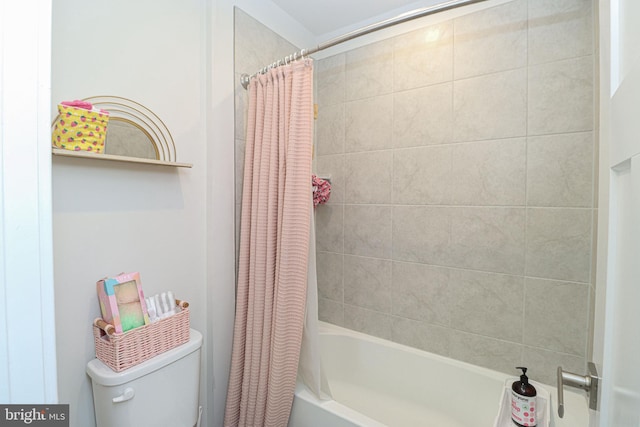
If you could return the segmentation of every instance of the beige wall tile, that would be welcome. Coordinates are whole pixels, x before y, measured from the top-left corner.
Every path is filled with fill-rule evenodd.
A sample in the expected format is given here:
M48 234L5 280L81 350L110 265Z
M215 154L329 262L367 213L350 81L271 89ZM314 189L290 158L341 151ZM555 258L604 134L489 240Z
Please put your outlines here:
M235 35L235 52L234 61L235 73L240 74L252 74L274 60L266 56L270 53L265 51L264 47L255 43L256 38L259 40L265 37L269 38L273 35L269 34L270 30L247 14L241 10L236 8L234 13Z
M450 338L450 357L487 368L507 373L514 373L514 367L520 363L523 345L459 331L452 331Z
M527 123L527 70L525 68L454 81L454 140L459 142L525 136Z
M393 88L393 81L391 73L393 62L393 41L391 39L371 44L346 52L345 77L345 98L347 101L361 99L391 93Z
M394 151L393 162L393 203L398 204L448 204L451 200L451 179L452 175L451 168L452 148L448 146L435 146L433 147L421 147Z
M455 79L465 78L500 71L524 67L527 63L527 0L517 0L458 18L454 20L454 65Z
M393 303L392 312L395 316L423 321L444 326L448 326L450 322L449 275L449 269L421 264L393 261L393 276L392 297Z
M344 223L343 208L342 204L327 204L316 207L315 211L316 231L316 250L323 251L341 253L343 252L344 235L343 228Z
M245 141L241 139L236 139L234 149L235 171L235 199L236 203L242 203L242 197L244 174L245 148Z
M340 326L345 326L344 317L344 303L335 301L320 297L319 296L318 305L318 314L319 320L334 324Z
M344 240L344 253L346 254L389 259L391 256L391 207L387 206L363 205L345 205Z
M487 271L510 274L523 274L524 270L525 240L525 208L484 208L480 207L470 208L451 209L451 261L449 265L456 267Z
M344 255L340 253L322 252L317 252L316 257L316 268L317 276L318 296L324 298L340 302L344 301L343 275L344 273L343 261Z
M529 50L529 64L536 64L593 54L593 41L594 37L593 24L592 0L529 0L529 26L528 30Z
M564 282L541 279L527 278L525 292L525 316L524 343L529 346L585 357L586 353L588 322L588 285L579 283Z
M453 204L464 205L482 205L520 206L525 204L526 142L524 138L482 141L456 145L452 147L452 178L451 191Z
M416 262L438 265L450 265L451 226L450 209L441 207L413 206L393 206L393 260Z
M397 317L392 317L391 328L392 326L392 340L398 343L441 355L448 356L449 352L449 342L450 330L447 328L423 322Z
M345 327L371 335L390 340L392 335L391 332L391 317L390 315L371 310L345 304L344 317L344 325Z
M317 86L317 95L316 102L322 107L343 103L345 99L345 53L326 58L315 62L315 79Z
M336 104L320 108L316 124L316 143L318 155L324 155L344 153L345 149L345 117L344 104Z
M394 57L393 78L394 90L398 91L451 81L453 74L453 29L452 20L437 25L426 27L394 38Z
M392 95L386 95L349 102L345 104L345 151L349 153L384 149L392 147L393 109Z
M235 219L234 227L235 225L235 259L236 271L237 273L237 268L239 264L240 240L240 235L241 229L240 231L241 217L241 204L237 203L235 205L234 219Z
M381 312L391 313L391 287L392 265L391 261L373 258L368 258L345 255L344 262L345 266L344 273L344 303Z
M523 277L466 270L451 269L449 276L450 308L451 327L463 331L518 343L522 343L523 327L523 311L524 281Z
M236 83L234 104L235 106L235 112L234 116L235 120L235 137L239 139L246 139L246 123L248 107L248 91L243 88L240 82L241 74L235 72L234 77Z
M529 208L527 212L527 234L526 275L536 277L588 283L590 277L591 225L592 211L587 209L536 208Z
M593 203L593 155L594 145L592 132L562 134L527 138L527 194L529 206L578 207L591 207Z
M375 152L364 152L345 155L345 201L348 203L375 203L382 204L391 203L392 199L392 187L393 151L377 151Z
M445 83L428 87L395 93L393 99L393 147L411 147L450 143L452 139L452 87L452 83Z
M528 135L536 135L567 132L588 131L592 130L594 126L593 94L593 56L583 57L529 67L528 84L529 89L528 108Z
M242 30L235 31L235 53L234 64L236 73L241 73L253 74L258 70L294 52L297 48L270 29L259 22L241 10L237 8L235 10L235 27ZM261 43L255 43L258 39Z

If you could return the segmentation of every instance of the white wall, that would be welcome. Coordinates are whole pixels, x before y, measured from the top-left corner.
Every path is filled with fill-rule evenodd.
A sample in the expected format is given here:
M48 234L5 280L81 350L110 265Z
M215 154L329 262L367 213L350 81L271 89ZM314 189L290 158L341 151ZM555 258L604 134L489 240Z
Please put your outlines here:
M95 281L104 275L133 270L141 271L145 293L173 289L178 297L191 301L192 326L205 334L201 399L206 412L202 425L222 426L227 387L234 308L234 287L233 92L233 6L240 2L268 22L277 22L284 34L300 34L300 27L270 2L213 0L127 2L122 0L88 6L80 0L60 0L55 3L54 18L52 117L58 101L98 95L116 95L136 100L157 113L170 129L176 142L179 161L195 164L191 171L56 158L54 162L54 227L58 359L60 402L71 403L73 425L93 426L93 412L90 383L83 370L94 354L90 323L99 313L95 295Z
M94 282L102 277L125 271L140 271L145 293L150 294L172 289L176 296L191 303L191 326L209 337L207 295L218 287L233 288L233 281L207 281L207 128L208 6L206 0L191 0L179 2L146 0L134 2L119 0L89 4L80 0L57 0L53 10L52 118L56 113L55 103L97 95L115 95L132 99L154 111L167 125L175 140L178 161L193 163L192 170L65 158L53 158L54 257L59 388L60 403L70 403L72 426L87 427L95 425L90 382L85 373L85 364L95 356L91 322L100 315ZM212 345L209 338L203 347L201 399L205 408L209 389ZM232 304L233 294L216 304Z

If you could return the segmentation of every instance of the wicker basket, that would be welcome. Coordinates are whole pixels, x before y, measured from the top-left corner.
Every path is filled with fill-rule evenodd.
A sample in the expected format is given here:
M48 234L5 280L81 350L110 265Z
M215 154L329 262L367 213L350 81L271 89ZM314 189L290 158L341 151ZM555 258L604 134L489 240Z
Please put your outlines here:
M185 343L190 339L190 322L188 302L176 300L177 304L183 309L176 314L144 326L133 329L123 333L113 333L113 326L108 324L101 319L96 319L93 329L96 357L115 371L119 372L141 363L153 357Z

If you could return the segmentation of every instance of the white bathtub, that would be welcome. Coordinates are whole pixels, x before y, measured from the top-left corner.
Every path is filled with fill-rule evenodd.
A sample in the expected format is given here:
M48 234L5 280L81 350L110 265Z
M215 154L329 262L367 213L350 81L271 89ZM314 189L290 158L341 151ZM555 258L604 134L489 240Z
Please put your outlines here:
M322 352L322 358L334 399L329 401L320 401L299 382L296 389L289 427L466 427L471 426L492 427L496 416L503 387L508 376L501 373L419 350L321 322L320 328ZM556 390L552 387L544 387L551 393L554 418L551 425L557 427L585 427L589 425L586 398L582 395L565 390L565 417L559 420L556 413Z

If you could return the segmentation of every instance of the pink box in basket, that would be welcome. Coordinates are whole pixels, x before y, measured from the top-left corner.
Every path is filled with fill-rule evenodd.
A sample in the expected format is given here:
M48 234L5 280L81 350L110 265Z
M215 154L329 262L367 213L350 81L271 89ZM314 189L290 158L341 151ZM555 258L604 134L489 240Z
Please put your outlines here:
M102 318L115 327L115 331L119 333L127 331L150 323L141 283L140 275L137 271L132 273L124 273L112 278L105 278L97 282L97 291Z

